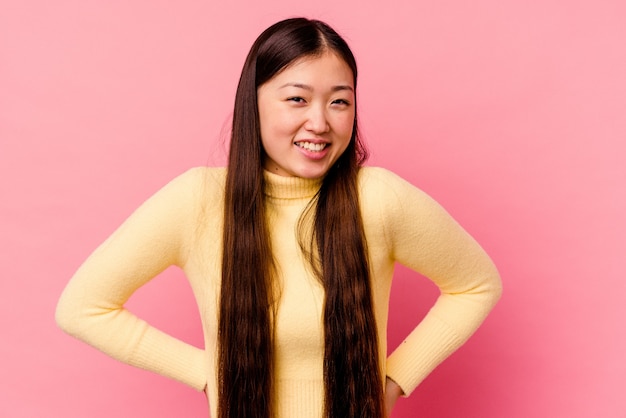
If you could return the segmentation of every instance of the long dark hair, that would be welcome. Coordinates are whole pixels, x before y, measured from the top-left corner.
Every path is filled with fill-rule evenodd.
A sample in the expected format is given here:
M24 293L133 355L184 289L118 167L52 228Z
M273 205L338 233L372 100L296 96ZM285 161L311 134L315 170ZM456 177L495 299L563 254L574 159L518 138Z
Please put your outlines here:
M264 209L263 151L257 102L257 88L299 58L320 55L329 50L342 58L352 70L356 89L357 69L355 59L346 42L331 28L323 22L301 18L295 18L278 22L264 31L254 43L244 64L236 95L226 183L221 287L218 340L219 418L269 418L272 414L273 353L272 348L273 262ZM324 354L325 416L335 418L363 417L378 418L384 416L383 385L379 361L378 338L372 298L366 243L358 201L357 174L368 153L359 139L356 112L352 136L349 146L324 177L321 188L301 218L301 226L308 215L313 216L313 235L299 234L301 245L325 290L324 324L325 350Z

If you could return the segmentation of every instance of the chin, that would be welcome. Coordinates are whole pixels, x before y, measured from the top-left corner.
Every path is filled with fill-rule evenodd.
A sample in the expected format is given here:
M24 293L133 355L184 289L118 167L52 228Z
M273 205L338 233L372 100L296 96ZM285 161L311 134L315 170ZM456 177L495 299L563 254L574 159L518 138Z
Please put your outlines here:
M312 179L319 179L325 176L328 171L328 168L318 168L316 169L304 169L296 170L294 171L294 175L301 178Z

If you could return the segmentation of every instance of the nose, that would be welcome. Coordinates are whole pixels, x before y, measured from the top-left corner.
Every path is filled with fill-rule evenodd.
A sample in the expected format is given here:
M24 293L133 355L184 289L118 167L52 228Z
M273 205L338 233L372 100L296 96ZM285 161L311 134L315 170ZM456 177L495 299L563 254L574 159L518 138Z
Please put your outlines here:
M304 128L308 131L313 133L318 134L324 133L329 131L329 125L325 109L320 106L312 106L309 110L307 114L307 119L305 123Z

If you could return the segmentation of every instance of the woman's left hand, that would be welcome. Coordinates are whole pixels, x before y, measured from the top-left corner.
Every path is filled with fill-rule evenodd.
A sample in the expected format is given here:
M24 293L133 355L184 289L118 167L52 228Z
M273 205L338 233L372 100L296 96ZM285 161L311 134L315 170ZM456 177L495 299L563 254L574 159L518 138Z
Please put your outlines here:
M390 417L394 406L399 397L403 395L403 392L399 385L392 380L388 377L386 378L385 399L385 404L386 418Z

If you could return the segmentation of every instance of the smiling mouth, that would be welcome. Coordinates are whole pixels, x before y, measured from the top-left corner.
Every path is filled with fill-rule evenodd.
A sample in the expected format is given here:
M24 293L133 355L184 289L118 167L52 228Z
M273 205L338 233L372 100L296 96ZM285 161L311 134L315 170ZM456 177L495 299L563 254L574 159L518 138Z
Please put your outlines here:
M329 144L325 143L321 143L301 142L295 142L295 145L299 147L307 150L313 152L319 152L325 149Z

